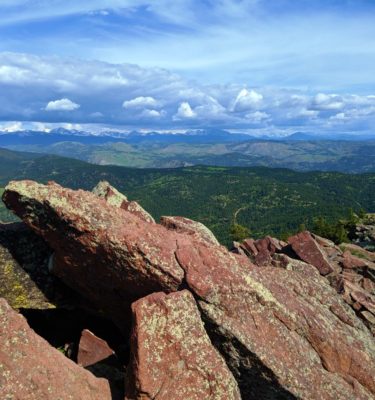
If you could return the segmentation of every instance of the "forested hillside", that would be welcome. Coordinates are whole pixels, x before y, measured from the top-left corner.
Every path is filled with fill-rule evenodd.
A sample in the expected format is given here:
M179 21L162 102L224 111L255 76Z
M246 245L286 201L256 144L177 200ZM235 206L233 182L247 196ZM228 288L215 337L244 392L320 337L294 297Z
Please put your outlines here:
M222 243L229 243L229 229L235 215L238 223L249 228L252 236L259 237L269 234L279 236L284 233L296 231L301 224L311 227L314 217L323 216L332 221L347 215L350 208L356 211L363 209L372 213L375 209L375 174L364 174L354 175L326 172L310 172L302 173L284 169L273 169L261 167L241 168L207 167L200 166L176 169L135 169L112 166L98 166L75 160L53 156L42 156L0 151L0 188L12 179L32 179L42 182L53 180L67 187L90 189L100 180L107 180L125 194L132 200L136 200L157 219L162 215L182 215L202 222L212 229ZM1 219L10 220L10 216L1 208Z

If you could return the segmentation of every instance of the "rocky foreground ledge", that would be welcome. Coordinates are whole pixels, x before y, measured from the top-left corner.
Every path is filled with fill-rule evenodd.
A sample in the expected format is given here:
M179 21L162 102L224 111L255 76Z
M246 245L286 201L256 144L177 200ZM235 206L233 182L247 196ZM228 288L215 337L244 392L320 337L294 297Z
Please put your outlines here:
M3 196L4 203L22 219L29 228L1 227L0 246L9 257L0 264L5 280L10 274L21 288L24 281L33 288L33 301L20 307L14 293L0 292L10 305L28 317L37 302L40 309L76 308L111 320L116 325L110 332L117 332L117 342L124 342L126 356L112 350L104 340L85 330L80 339L76 351L61 353L31 330L25 319L1 299L0 310L0 398L13 399L193 399L373 399L375 395L375 343L374 260L371 252L362 253L360 258L348 249L344 252L333 243L305 232L289 239L288 244L269 237L255 242L250 239L235 245L233 252L220 245L211 232L202 224L180 217L163 217L159 225L138 203L132 202L104 181L91 192L68 190L52 182L45 186L29 180L8 184ZM26 233L45 243L45 255L49 262L25 263L25 257L17 255L15 242ZM114 385L113 371L122 372L126 369L126 376L118 374L124 385ZM36 270L44 277L33 285L29 282ZM98 363L115 358L115 362L98 371ZM7 231L16 241L7 243ZM60 375L55 380L58 365ZM10 263L12 254L17 258ZM66 296L66 304L60 300Z

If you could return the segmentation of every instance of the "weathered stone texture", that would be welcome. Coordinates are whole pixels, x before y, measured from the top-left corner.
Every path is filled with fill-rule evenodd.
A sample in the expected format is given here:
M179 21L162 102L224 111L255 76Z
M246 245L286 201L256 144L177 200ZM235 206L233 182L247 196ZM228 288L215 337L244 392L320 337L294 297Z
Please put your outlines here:
M70 360L57 350L53 348L43 339L37 335L29 327L24 317L13 310L4 299L0 299L0 398L6 400L100 400L112 399L109 383L104 379L99 379Z
M187 218L176 216L162 216L160 223L168 229L174 231L187 234L192 236L193 238L208 244L220 246L218 241L214 235L206 226L199 222L197 222Z
M128 376L128 385L126 399L185 400L228 400L241 398L236 382L220 354L213 347L206 333L193 297L188 290L167 295L163 293L156 293L139 300L132 305L134 320L132 343L132 349L131 376Z

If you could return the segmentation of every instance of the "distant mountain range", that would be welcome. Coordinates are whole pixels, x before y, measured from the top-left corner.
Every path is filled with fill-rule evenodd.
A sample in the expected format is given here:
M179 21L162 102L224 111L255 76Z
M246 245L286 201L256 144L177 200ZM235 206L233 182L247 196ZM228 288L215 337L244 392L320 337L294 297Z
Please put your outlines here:
M112 131L105 131L95 134L91 132L79 130L70 130L63 128L57 128L47 132L31 130L11 132L0 131L0 146L27 145L50 145L55 143L71 141L78 142L84 144L100 144L112 142L122 142L132 144L156 142L154 143L189 143L193 144L206 143L220 143L241 142L254 140L281 141L309 141L332 140L358 141L375 140L375 135L345 135L329 134L321 135L303 132L297 132L287 136L263 136L259 137L241 133L231 133L224 130L214 129L191 130L181 133L163 133L155 131L146 133L142 132L134 131L127 133Z
M114 165L143 168L171 168L198 165L225 166L259 166L288 168L301 171L319 170L358 173L375 171L375 137L371 140L367 135L367 140L362 136L345 136L345 140L339 140L335 136L326 137L300 132L281 138L264 137L260 138L240 133L231 133L224 130L209 129L189 131L182 133L167 133L153 132L147 133L135 132L125 133L109 131L94 135L84 131L70 130L59 128L48 133L36 131L23 131L11 133L0 133L0 147L12 150L58 155L77 159L100 165Z

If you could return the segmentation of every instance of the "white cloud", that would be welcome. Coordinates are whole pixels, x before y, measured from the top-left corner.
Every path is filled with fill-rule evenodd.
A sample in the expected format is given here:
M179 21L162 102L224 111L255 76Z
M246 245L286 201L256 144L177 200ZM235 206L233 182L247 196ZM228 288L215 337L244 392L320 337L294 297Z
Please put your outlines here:
M80 124L64 123L60 125L62 127L69 130L78 130L78 131L83 129L82 125Z
M72 111L77 109L80 108L80 105L75 103L70 100L66 98L61 98L63 99L52 101L50 101L45 108L46 111Z
M141 116L147 118L159 118L163 116L165 112L152 109L146 109L142 111Z
M32 129L35 130L43 132L48 132L52 129L49 126L43 123L39 122L34 122L32 125Z
M189 103L187 102L182 102L179 106L178 110L174 117L175 120L182 119L186 119L195 118L196 116L196 112L193 111Z
M90 114L91 117L96 118L100 118L104 117L104 114L100 112L94 112Z
M129 100L123 102L123 107L126 109L136 108L151 107L155 107L159 105L158 101L154 98L150 96L145 97L141 96L133 99Z
M347 115L345 113L341 112L342 113L338 113L334 115L329 118L332 121L344 121L349 119Z
M340 110L345 107L345 102L344 102L342 97L337 95L333 94L328 95L323 93L318 93L315 97L313 101L313 107L314 105L317 109L324 110Z
M270 115L264 112L258 111L254 111L256 112L247 113L245 116L245 118L252 122L257 123L259 123L270 118Z
M244 111L256 108L260 105L263 99L263 95L253 90L242 89L238 94L231 108L233 112L234 111Z
M9 132L9 133L14 132L20 131L24 129L23 126L22 122L17 121L13 121L2 125L0 125L0 131Z
M295 108L297 109L292 109L291 111L287 113L287 117L292 119L297 118L315 118L319 115L319 111L315 110L305 109L307 108L300 108L302 109Z

